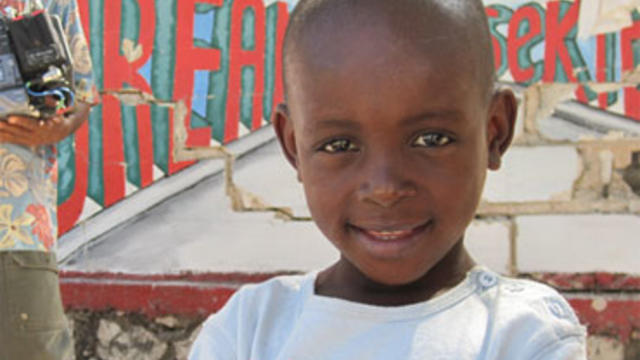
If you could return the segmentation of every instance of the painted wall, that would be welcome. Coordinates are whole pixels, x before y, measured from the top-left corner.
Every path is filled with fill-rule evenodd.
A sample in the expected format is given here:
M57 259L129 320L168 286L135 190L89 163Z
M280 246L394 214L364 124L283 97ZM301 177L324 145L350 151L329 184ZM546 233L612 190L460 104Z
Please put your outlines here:
M640 13L626 14L634 20L633 25L616 32L600 34L587 37L578 37L579 20L581 22L580 1L510 1L486 0L486 12L488 16L493 39L495 61L498 74L501 79L527 85L539 82L550 83L613 83L622 81L624 72L632 71L640 62ZM578 100L640 120L640 91L632 86L618 91L598 94L590 85L579 87L575 95ZM597 1L591 1L589 6L599 6Z
M252 0L78 0L92 55L98 89L110 91L134 87L163 101L182 101L192 109L184 120L187 128L187 146L205 146L227 143L264 125L274 105L283 98L279 55L289 12L295 0L288 2ZM124 96L104 94L87 123L71 138L64 141L59 147L59 221L61 234L67 231L75 224L162 178L173 174L191 164L173 160L173 111L158 104L128 105ZM501 79L529 85L538 82L620 82L624 73L640 63L640 15L635 12L633 25L617 32L578 39L579 1L529 1L485 0L490 21L497 69ZM598 94L587 85L579 88L575 95L578 100L640 120L640 89L629 87L610 93Z
M229 142L263 125L274 104L282 100L282 86L280 82L280 64L276 57L281 47L288 16L287 3L275 2L266 6L261 0L209 1L179 0L79 0L84 27L89 40L97 86L101 90L136 88L165 101L177 100L191 105L192 113L185 119L188 131L187 146L202 146ZM173 161L173 110L154 104L131 106L115 95L103 95L100 104L93 109L88 123L75 134L75 147L73 139L66 139L59 148L59 215L60 233L66 232L76 223L161 178L174 173L191 164Z

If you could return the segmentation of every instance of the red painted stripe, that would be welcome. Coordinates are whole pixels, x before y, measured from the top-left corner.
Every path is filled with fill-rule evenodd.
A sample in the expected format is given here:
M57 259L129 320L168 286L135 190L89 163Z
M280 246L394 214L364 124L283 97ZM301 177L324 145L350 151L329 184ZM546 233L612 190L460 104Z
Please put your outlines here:
M640 277L626 274L600 273L579 273L575 274L553 273L539 273L537 274L523 274L522 276L534 279L534 280L545 283L561 291L591 291L595 292L610 291L618 291L631 292L640 291Z
M195 274L191 273L147 275L98 272L94 273L64 272L60 272L60 285L65 308L69 309L101 311L110 309L140 313L152 317L170 314L201 317L219 310L241 285L261 282L278 275L293 274L289 272L248 274L244 273L211 273Z
M236 290L235 288L222 287L206 288L191 286L181 286L146 284L121 284L105 282L101 283L71 283L62 281L61 286L62 295L66 309L85 309L97 311L112 309L130 312L141 313L149 317L153 317L170 314L202 317L219 310Z
M213 283L233 283L240 284L261 282L269 279L275 276L296 274L300 272L250 273L198 273L186 272L175 274L133 274L121 273L99 272L60 271L61 282L67 280L76 282L80 280L102 280L107 281L111 280L130 281L165 282L170 281L186 281L194 283L200 283L204 282Z
M607 300L603 297L595 297L591 298L579 298L569 299L570 303L575 310L582 323L587 325L589 334L609 335L614 336L624 342L630 340L634 329L640 329L640 298L633 300Z

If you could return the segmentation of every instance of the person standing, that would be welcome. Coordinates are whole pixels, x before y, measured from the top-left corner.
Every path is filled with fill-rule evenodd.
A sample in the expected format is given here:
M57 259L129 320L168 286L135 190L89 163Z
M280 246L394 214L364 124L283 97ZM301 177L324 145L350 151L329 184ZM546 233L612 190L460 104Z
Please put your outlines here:
M57 236L57 185L58 181L56 144L76 131L88 117L95 92L92 73L92 65L86 40L81 24L76 0L0 0L0 11L5 15L19 15L31 12L33 6L42 6L50 14L59 15L72 57L75 93L75 104L71 110L65 113L46 118L12 115L0 120L0 359L39 360L60 359L65 360L73 357L73 341L62 306L55 252Z

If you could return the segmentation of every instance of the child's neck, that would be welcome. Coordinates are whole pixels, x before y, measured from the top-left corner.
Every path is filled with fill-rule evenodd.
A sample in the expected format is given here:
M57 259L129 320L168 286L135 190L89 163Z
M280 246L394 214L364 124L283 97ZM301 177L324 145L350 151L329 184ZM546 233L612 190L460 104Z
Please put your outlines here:
M367 277L349 262L342 258L335 264L320 273L316 280L315 291L317 295L339 298L355 302L381 306L401 306L425 301L455 286L465 279L467 273L475 264L460 241L444 258L419 279L411 283L402 285L387 285L375 282Z

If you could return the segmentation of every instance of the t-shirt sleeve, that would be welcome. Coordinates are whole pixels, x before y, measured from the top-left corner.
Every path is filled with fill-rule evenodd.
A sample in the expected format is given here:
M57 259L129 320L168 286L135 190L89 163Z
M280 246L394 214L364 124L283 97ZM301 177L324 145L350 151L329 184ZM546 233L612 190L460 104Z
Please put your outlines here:
M93 103L96 99L96 92L93 73L93 67L87 42L80 18L78 6L76 0L69 0L65 1L51 1L48 6L48 10L50 14L59 15L63 30L67 39L73 63L73 70L76 99L88 103Z
M193 344L190 351L189 360L231 360L235 359L235 347L232 339L226 331L218 325L214 314L204 325L200 333Z
M532 344L537 345L532 348L532 355L531 360L587 360L586 351L586 328L580 324L572 308L562 296L558 294L552 294L542 298L537 307L538 315L543 323L537 330L532 333Z
M584 337L578 336L574 336L555 343L546 349L542 349L532 360L587 360L585 340Z
M237 358L238 350L238 333L243 327L243 322L248 321L250 316L243 311L247 296L247 287L243 287L233 295L220 311L212 315L205 321L199 334L190 351L189 360L233 360Z
M274 359L273 351L286 339L293 324L304 293L300 291L301 281L307 278L300 276L285 276L275 278L260 284L251 284L242 286L229 300L221 310L208 318L192 347L189 360L229 360Z
M509 280L506 285L501 287L502 294L497 314L495 326L494 341L491 345L491 353L502 359L551 360L586 360L586 329L580 323L569 303L558 293L550 287L544 285L526 281L513 281Z

